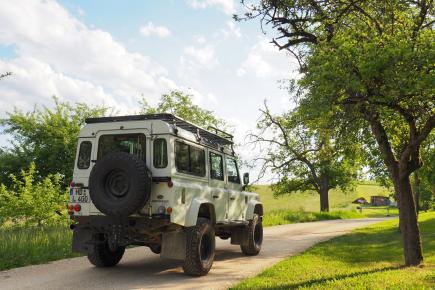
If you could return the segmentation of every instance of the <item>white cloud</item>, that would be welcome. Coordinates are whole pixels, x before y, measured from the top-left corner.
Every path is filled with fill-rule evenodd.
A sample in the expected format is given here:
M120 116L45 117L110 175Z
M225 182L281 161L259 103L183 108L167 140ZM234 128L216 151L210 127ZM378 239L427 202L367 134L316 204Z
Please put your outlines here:
M147 96L157 98L160 93L176 86L174 82L169 78L166 69L142 54L128 52L123 45L113 39L109 33L102 30L88 27L71 15L55 1L0 1L0 44L7 45L14 45L16 52L16 58L0 61L0 71L11 71L15 74L1 81L0 90L0 107L2 112L10 110L15 106L22 108L31 108L35 102L47 104L51 95L57 95L66 97L72 101L81 101L92 103L105 103L113 106L121 112L133 110L137 104L137 99L141 93Z
M200 75L201 71L205 71L214 69L219 66L219 62L215 55L215 48L213 44L208 43L204 37L196 37L196 44L185 47L179 61L178 72L179 77L183 80L190 86L201 87L200 83L198 79Z
M218 65L218 61L215 57L215 51L213 46L208 44L206 45L201 47L189 46L184 49L184 55L188 57L190 59L191 63L193 63L197 65L202 68L209 69L211 69Z
M152 23L153 22L148 22L148 24L144 26L140 27L140 33L144 36L154 36L154 35L160 38L164 38L170 36L171 34L171 32L167 27L163 26L157 26Z
M235 8L234 0L187 0L188 4L195 9L203 9L211 7L216 7L218 8L226 14L230 15L235 13L236 9Z
M243 35L242 34L239 27L238 28L234 22L235 21L227 21L226 25L227 27L226 29L222 29L221 32L222 32L224 36L229 37L229 36L233 36L237 38L239 38Z
M259 78L267 78L280 79L289 78L293 72L291 68L291 64L288 57L285 52L280 51L269 42L269 40L262 38L252 47L246 58L236 72L239 77L249 74L253 74Z

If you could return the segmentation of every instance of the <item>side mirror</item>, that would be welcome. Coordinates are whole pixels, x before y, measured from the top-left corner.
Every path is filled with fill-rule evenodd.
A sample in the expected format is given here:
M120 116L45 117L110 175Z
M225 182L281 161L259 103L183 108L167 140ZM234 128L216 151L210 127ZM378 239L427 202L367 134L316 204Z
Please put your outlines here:
M248 185L249 183L249 173L244 173L243 176L243 183L244 185Z

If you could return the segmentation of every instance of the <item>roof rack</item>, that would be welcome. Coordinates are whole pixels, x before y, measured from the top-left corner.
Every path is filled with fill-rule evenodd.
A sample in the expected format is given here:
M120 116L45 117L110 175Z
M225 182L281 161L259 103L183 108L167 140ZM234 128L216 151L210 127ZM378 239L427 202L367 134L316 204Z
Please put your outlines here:
M211 126L209 126L207 130L189 122L175 115L167 113L161 113L157 114L134 115L122 116L101 117L93 118L87 118L84 122L88 124L126 121L153 120L160 120L168 123L177 127L181 128L194 134L197 134L207 142L215 145L219 145L223 146L228 145L233 145L233 136L221 130ZM214 132L208 131L210 129L216 131Z

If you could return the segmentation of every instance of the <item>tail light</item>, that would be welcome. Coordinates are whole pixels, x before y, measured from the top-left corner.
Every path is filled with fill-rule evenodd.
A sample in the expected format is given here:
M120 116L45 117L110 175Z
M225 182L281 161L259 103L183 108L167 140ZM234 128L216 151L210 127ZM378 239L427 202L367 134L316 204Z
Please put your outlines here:
M167 183L168 187L171 188L172 188L174 184L173 183L170 179Z
M81 211L81 205L80 204L76 204L74 207L74 211L78 212Z

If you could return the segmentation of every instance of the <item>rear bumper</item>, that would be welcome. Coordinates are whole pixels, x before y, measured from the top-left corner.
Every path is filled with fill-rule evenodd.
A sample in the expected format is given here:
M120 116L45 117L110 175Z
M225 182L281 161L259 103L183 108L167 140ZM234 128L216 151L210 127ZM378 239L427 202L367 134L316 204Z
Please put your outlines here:
M96 244L103 241L110 240L118 245L123 246L134 244L146 245L156 240L164 232L170 229L170 216L138 217L121 217L99 216L76 216L72 219L76 222L70 226L73 231L73 236L72 249L76 252L91 253L94 249Z

